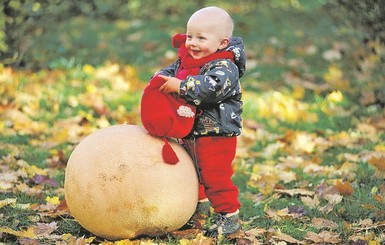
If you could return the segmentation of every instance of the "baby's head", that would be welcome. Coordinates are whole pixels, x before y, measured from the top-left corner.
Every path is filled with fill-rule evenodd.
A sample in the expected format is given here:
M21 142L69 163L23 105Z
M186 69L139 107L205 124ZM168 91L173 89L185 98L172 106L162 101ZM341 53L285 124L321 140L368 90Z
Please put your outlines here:
M229 14L224 10L218 7L206 7L195 12L190 18L187 23L187 29L186 33L187 37L186 43L186 47L189 51L190 55L195 59L199 59L210 55L216 52L217 50L225 48L228 44L232 34L234 26L233 21Z

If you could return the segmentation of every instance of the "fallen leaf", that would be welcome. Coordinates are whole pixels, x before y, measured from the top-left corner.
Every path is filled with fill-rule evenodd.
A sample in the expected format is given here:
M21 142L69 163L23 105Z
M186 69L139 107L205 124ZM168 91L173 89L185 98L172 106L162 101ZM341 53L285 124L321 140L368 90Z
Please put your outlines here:
M60 204L60 201L58 196L52 196L54 197L47 196L45 200L46 200L46 202L53 205L57 205Z
M373 221L369 218L362 220L360 220L359 225L365 227L367 227L373 225Z
M277 189L273 190L278 193L285 194L287 194L291 196L299 195L302 196L312 196L316 193L314 191L310 191L305 189L290 189L286 190Z
M201 233L202 232L198 229L185 229L183 230L178 230L171 232L171 235L179 239L190 239L195 238L197 234Z
M316 146L314 140L314 135L306 133L307 132L298 132L292 143L293 147L296 152L300 152L309 153L313 152Z
M337 194L327 194L329 195L324 195L323 198L327 200L329 203L334 205L340 203L342 201L343 197L341 195Z
M7 199L0 200L0 208L1 208L7 205L15 205L17 200L16 198L5 198Z
M39 185L40 184L44 184L55 187L59 185L58 184L55 180L51 179L48 175L36 174L33 177L28 180L27 179L27 183L31 184L35 184Z
M341 239L338 234L334 233L336 232L323 231L319 233L318 234L313 232L307 232L307 233L304 237L304 239L315 243L326 244L340 244L341 240Z
M377 229L381 227L385 227L385 221L378 222L376 223L372 223L372 221L368 219L364 219L366 220L361 220L359 224L360 224L360 227L356 228L353 229L356 231L360 231L364 230Z
M319 206L320 204L320 202L316 194L313 198L312 198L308 196L303 196L302 195L301 200L303 203L311 208L315 208Z
M385 172L385 158L383 157L376 157L374 156L368 159L368 163L375 167L380 171Z
M27 230L20 231L16 231L10 228L6 227L1 227L0 229L0 233L1 232L13 235L18 237L22 237L27 238L36 239L37 237L35 233L34 227L28 227Z
M339 180L337 180L336 185L337 190L344 196L349 196L353 194L354 190L351 185L349 181L347 181L344 183L343 183Z
M57 222L53 222L49 223L37 223L36 225L32 226L34 230L35 235L39 237L40 238L48 238L50 234L58 228Z
M245 231L246 234L250 236L259 237L260 237L264 236L267 231L266 229L260 228L256 227L258 228L255 228Z
M290 243L291 244L304 244L303 242L298 240L294 238L289 235L285 234L281 232L276 232L272 237L272 238L286 242Z
M338 227L338 225L334 222L333 221L321 218L313 218L311 222L314 227L320 229L326 228L331 229L337 229Z
M385 129L385 117L373 117L372 119L371 117L371 122L370 122L374 127L378 129L383 130Z
M346 78L345 80L343 72L338 66L333 64L328 67L328 69L327 73L325 73L323 77L326 82L334 88L336 89L343 90L347 90L348 87L349 89L349 82Z
M210 237L206 237L201 234L203 233L199 233L195 238L190 240L186 239L182 239L179 241L180 245L209 245L213 244L214 240L214 239Z
M296 218L301 218L299 217L303 216L307 214L307 212L304 207L300 206L291 206L287 209L289 209L289 213L295 216L293 217Z

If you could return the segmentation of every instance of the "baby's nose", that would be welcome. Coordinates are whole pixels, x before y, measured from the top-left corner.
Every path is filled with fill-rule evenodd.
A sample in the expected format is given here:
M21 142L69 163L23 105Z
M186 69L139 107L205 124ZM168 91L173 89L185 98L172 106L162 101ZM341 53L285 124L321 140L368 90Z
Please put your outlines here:
M195 46L196 44L196 39L192 38L193 39L188 40L188 42L191 46Z

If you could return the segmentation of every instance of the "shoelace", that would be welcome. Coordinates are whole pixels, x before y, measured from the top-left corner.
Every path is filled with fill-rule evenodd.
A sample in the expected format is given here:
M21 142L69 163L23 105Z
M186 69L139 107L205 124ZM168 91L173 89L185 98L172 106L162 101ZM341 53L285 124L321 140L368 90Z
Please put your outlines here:
M219 216L216 222L216 225L219 227L225 224L227 220L227 217L224 215L219 215Z

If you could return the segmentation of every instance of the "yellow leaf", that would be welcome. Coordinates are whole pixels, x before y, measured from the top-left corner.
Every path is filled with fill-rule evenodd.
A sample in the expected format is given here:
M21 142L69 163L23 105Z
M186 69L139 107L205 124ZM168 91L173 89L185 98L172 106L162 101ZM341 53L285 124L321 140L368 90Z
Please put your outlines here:
M0 232L2 232L13 235L18 237L34 239L37 239L37 237L34 232L34 228L33 227L29 227L27 230L21 231L16 231L7 227L1 227L0 230Z
M368 245L380 245L381 243L379 241L371 240L368 242Z
M313 152L315 147L314 136L305 132L300 132L296 134L296 136L293 142L292 141L293 146L296 151L300 151L302 152L309 153Z
M1 208L7 205L15 205L17 200L16 198L5 198L7 199L0 200L0 208Z
M289 212L288 208L284 208L284 209L279 210L275 213L279 216L286 216L290 213Z
M28 166L23 167L23 171L27 173L29 177L32 177L36 175L36 174L43 175L47 175L48 173L48 169L44 169L40 168L35 165L29 166L31 165L26 165Z
M60 204L60 201L58 196L55 196L51 197L47 196L45 200L46 200L46 202L53 205L57 205Z
M15 206L16 209L25 210L29 209L31 206L31 204L27 203L28 204L23 204L17 203Z
M95 68L91 65L89 64L85 64L82 69L83 72L89 75L91 75L95 72Z
M95 85L88 83L86 85L86 91L89 93L95 93L97 91L97 87Z
M300 100L304 98L305 93L305 89L301 86L295 86L293 92L293 97L296 99Z
M124 240L119 240L114 242L114 244L119 245L133 245L134 243L128 239L122 239Z
M264 165L264 167L263 168L258 165L255 165L253 169L253 173L251 175L249 180L248 185L259 189L259 190L262 194L267 195L271 194L274 190L276 184L278 183L279 179L275 169L275 166L270 166Z
M381 152L385 152L385 144L381 143L381 144L376 145L374 148L375 151Z
M343 101L344 97L341 91L337 90L338 91L333 91L333 92L327 95L327 101L334 103L338 103Z
M335 65L330 65L327 72L323 77L326 82L335 88L340 89L344 89L349 88L349 82L345 79L344 78L342 70L337 66Z

